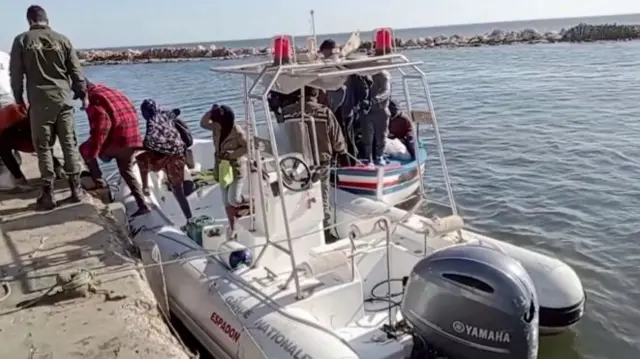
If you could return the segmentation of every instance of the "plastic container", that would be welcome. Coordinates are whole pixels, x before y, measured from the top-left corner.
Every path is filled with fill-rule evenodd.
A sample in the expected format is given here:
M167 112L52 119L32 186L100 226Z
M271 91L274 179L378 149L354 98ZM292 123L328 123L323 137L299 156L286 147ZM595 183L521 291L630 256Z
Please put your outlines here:
M203 246L203 241L202 232L204 227L214 224L214 219L213 221L211 217L204 215L198 217L192 218L187 222L185 230L186 234L196 243L200 246Z
M253 256L251 250L235 240L228 240L220 244L217 250L219 252L216 256L229 270L233 271L242 268L248 267L252 264Z

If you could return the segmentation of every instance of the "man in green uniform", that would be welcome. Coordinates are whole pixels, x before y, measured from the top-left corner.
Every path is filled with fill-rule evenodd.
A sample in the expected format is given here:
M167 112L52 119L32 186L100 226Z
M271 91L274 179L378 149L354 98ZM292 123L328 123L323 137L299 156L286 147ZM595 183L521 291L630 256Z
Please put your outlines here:
M84 194L78 178L81 170L81 161L77 145L71 91L75 95L72 99L81 99L86 108L86 86L80 63L75 50L67 37L52 30L49 26L46 12L41 6L33 5L28 8L26 16L30 27L28 31L17 36L14 40L11 52L10 66L11 88L17 104L24 104L24 77L26 77L26 90L30 108L30 117L33 139L39 163L39 167L43 184L42 193L37 201L37 207L42 210L49 210L57 206L52 193L55 177L51 148L57 137L60 141L64 159L64 168L68 176L72 202L80 202Z
M325 243L333 243L337 239L331 234L332 222L332 218L330 200L329 168L333 160L339 160L345 163L347 154L346 143L339 124L333 112L326 106L318 102L319 90L306 86L304 90L305 98L304 112L306 116L301 116L300 112L302 107L299 101L284 107L282 111L284 120L290 119L294 119L303 117L306 125L306 129L309 136L311 151L315 153L315 148L312 137L313 133L310 115L315 123L316 136L318 148L318 158L320 163L316 164L316 171L320 175L322 200L324 217L323 225L325 229Z

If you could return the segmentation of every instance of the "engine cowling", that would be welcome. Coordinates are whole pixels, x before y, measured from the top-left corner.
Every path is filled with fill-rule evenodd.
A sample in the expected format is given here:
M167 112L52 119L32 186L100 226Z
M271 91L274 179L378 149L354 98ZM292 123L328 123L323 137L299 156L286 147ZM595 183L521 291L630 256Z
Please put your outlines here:
M519 262L492 248L476 245L465 244L442 249L421 260L413 269L408 281L401 309L404 316L413 329L416 342L412 359L425 359L431 356L426 352L434 350L450 359L536 359L538 352L538 322L539 308L535 288L529 275Z

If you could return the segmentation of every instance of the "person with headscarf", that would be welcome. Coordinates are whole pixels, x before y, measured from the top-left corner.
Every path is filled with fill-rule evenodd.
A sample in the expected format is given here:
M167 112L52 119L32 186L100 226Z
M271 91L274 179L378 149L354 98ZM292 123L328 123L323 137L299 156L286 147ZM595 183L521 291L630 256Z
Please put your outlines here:
M184 191L186 156L187 147L182 138L180 132L177 128L174 113L161 110L154 100L146 98L141 105L141 113L146 122L146 132L143 144L146 151L136 157L141 174L142 184L142 189L145 195L149 195L148 176L150 171L157 172L164 171L172 192L188 222L193 217L188 200Z
M215 159L214 175L220 184L223 202L229 223L230 238L235 238L235 220L240 208L247 206L242 194L246 175L244 160L248 152L248 148L246 136L241 126L235 123L235 115L230 106L214 104L210 110L201 118L201 127L208 130L212 131ZM228 182L222 177L228 176Z
M140 183L134 177L133 166L136 151L142 149L142 141L139 129L139 119L135 108L129 98L119 91L100 84L95 84L85 79L87 86L88 105L86 111L90 128L90 136L79 148L82 157L90 173L96 188L106 188L107 184L102 177L102 173L98 164L98 158L105 162L115 159L121 177L130 189L132 195L136 201L138 208L133 217L151 212L148 206L145 202Z

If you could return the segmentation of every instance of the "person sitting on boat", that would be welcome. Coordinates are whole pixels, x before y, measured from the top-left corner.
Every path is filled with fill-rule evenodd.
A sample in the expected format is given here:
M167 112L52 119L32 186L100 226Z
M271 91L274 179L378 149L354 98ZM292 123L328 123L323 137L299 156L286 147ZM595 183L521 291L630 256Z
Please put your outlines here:
M136 157L141 174L143 194L149 195L148 176L150 171L156 172L164 171L171 189L187 221L192 218L192 212L187 198L184 191L184 170L186 163L186 155L187 147L182 138L171 113L160 109L154 100L146 98L141 105L141 113L146 122L146 132L143 144L145 151Z
M17 151L28 153L35 153L35 148L33 144L31 129L27 105L20 105L13 103L0 108L0 159L4 165L10 172L15 182L15 187L20 190L28 190L32 189L20 167L20 164L16 157ZM54 166L54 171L57 179L64 178L64 173L62 165L59 159L53 153L51 149Z
M211 109L201 118L201 127L212 131L213 142L215 149L215 162L214 175L219 183L222 194L222 198L229 223L229 238L236 238L235 221L240 209L246 207L246 202L242 195L246 173L245 162L248 148L246 136L241 126L235 123L235 115L230 106L214 104Z
M316 172L319 176L321 183L321 190L323 209L323 223L326 243L332 243L337 240L332 234L331 229L333 225L332 220L331 207L329 195L330 188L329 177L329 168L333 160L336 159L343 164L348 160L346 143L340 127L332 111L326 106L318 102L319 90L311 87L304 87L305 99L304 110L305 114L312 117L315 122L315 130L318 149L318 158L320 162L316 167ZM307 128L307 132L310 137L310 143L313 143L313 134L311 118L300 114L301 104L298 102L285 107L283 111L285 118L303 118ZM315 146L311 145L312 151L315 151Z
M145 202L143 193L140 183L134 178L133 165L136 151L142 149L142 141L139 129L139 119L135 108L129 98L119 91L100 84L95 84L85 79L87 86L87 96L89 104L85 110L87 114L90 130L90 136L79 148L82 157L90 173L96 188L106 188L107 186L98 163L98 158L107 163L114 159L121 177L130 189L132 195L137 203L138 209L132 216L145 214L150 212L150 208Z
M385 139L387 134L390 115L388 107L391 93L391 77L388 71L384 70L371 76L372 84L370 88L369 97L371 104L371 110L361 118L360 123L362 135L362 141L363 155L360 157L366 162L373 160L374 165L385 165L384 155ZM376 49L376 56L387 53L391 50Z
M415 160L416 156L412 122L408 116L400 110L396 102L392 100L389 103L390 120L389 123L389 138L400 140L405 147L412 160Z

